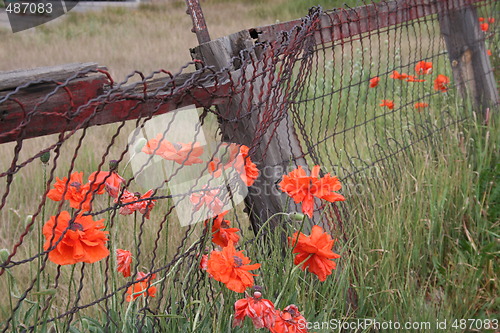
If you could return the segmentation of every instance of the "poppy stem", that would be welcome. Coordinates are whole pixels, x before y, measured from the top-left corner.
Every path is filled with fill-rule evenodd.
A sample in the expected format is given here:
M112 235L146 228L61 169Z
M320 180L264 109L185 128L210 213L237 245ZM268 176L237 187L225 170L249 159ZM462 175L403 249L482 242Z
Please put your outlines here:
M275 304L279 304L278 303L282 296L289 281L292 274L299 268L301 264L310 259L313 254L310 254L307 258L300 263L296 265L293 269L291 269L283 286L276 300ZM295 240L291 251L293 252L294 249L298 243L298 239L302 231L306 216L304 214L299 231Z
M255 235L255 239L259 239L259 237L262 231L269 223L273 218L277 216L284 215L288 216L290 215L289 213L279 212L278 212L269 217L264 224L261 225L258 231L256 237Z
M293 251L295 248L297 246L299 237L302 232L306 216L305 214L302 219L300 227L297 233L297 236L293 244L292 244L293 246L291 250L293 253Z
M294 268L290 270L286 280L282 287L282 288L277 298L276 299L275 304L278 304L284 292L293 273L305 262L311 258L314 254L312 252L310 255L301 262L297 264Z

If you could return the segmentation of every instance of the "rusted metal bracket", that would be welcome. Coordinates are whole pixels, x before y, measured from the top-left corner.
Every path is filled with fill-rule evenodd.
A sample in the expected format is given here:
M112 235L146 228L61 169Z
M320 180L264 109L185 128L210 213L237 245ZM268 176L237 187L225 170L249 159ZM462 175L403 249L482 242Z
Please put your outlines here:
M199 0L186 0L187 8L186 13L190 15L192 19L193 25L192 32L196 33L199 44L202 44L210 41L211 40L206 23L204 16Z

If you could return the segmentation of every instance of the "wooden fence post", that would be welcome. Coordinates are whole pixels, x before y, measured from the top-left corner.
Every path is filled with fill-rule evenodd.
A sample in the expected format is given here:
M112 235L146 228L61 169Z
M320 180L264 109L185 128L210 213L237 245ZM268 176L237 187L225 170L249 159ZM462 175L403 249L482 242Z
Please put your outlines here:
M438 11L439 21L442 34L445 40L452 69L454 79L459 90L463 97L470 95L473 99L476 110L484 116L487 108L497 106L499 102L499 98L493 71L486 51L485 42L485 32L481 31L478 21L477 11L473 4L464 5L464 8L456 9L451 9L447 7L450 1L439 1L438 3L441 7Z
M207 66L214 66L217 70L226 69L229 73L231 80L239 91L230 97L226 105L218 105L220 127L224 141L228 141L246 145L252 147L256 140L262 144L256 145L250 155L259 162L260 176L249 191L245 201L254 230L258 230L260 225L275 213L284 212L284 205L287 201L287 196L278 190L277 184L290 166L300 165L309 170L305 159L292 121L289 117L284 99L285 94L277 80L282 79L275 73L277 64L273 62L273 57L265 56L268 51L255 48L253 39L249 31L245 30L240 32L205 43L192 50L192 57L202 61ZM290 198L289 212L300 211L300 206L294 204ZM263 129L263 125L271 121L271 126ZM319 224L318 215L313 219ZM279 217L273 221L273 225L278 222ZM230 121L237 117L239 121Z

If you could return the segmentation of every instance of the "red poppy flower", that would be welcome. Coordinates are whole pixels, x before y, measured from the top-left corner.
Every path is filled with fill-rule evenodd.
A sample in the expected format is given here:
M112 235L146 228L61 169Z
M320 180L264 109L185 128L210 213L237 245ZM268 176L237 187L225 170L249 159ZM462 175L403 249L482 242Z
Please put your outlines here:
M416 73L420 75L430 74L431 73L433 68L433 64L432 62L420 61L416 64L415 69Z
M375 77L371 79L370 79L369 83L369 87L372 88L376 87L376 85L377 87L380 81L380 78L379 77Z
M399 73L399 72L395 70L394 69L393 74L390 75L390 78L401 80L403 80L407 78L408 76L408 74L404 73Z
M190 199L191 202L194 206L194 211L197 211L204 207L208 208L213 215L217 215L221 214L224 206L223 202L219 198L221 190L219 189L207 190L208 185L204 185L202 189L199 193L195 193L191 194Z
M392 110L393 108L394 110L394 102L391 100L382 100L380 105L380 106L384 107L384 106Z
M91 191L89 183L83 184L83 172L75 172L70 175L70 179L68 182L67 177L60 179L56 177L56 181L53 188L46 194L50 199L56 201L62 201L64 191L66 190L64 197L64 199L69 201L70 207L84 211L90 211L90 203L94 192Z
M222 247L226 247L230 241L236 244L239 240L239 235L235 234L241 229L235 228L230 228L230 221L223 218L227 211L213 218L212 231L212 242Z
M274 305L270 300L261 298L261 292L254 292L254 296L252 297L247 296L246 298L236 301L234 306L235 312L233 323L233 327L240 326L245 318L245 317L249 317L252 321L255 328L259 329L264 327L269 328L274 324L276 317Z
M168 148L165 146L166 140L162 134L157 134L156 138L150 140L146 142L146 143L142 149L142 153L143 152L147 154L154 154L159 155Z
M479 22L484 22L485 19L482 17L480 17L478 18Z
M225 169L226 169L226 166L222 164L222 163L220 159L216 157L215 157L209 162L208 166L208 170L210 174L216 178L220 177Z
M151 274L148 278L141 281L135 283L127 289L127 294L126 301L128 302L132 301L132 296L134 300L140 296L144 296L155 297L157 289L155 286L151 286L151 280L156 278L156 274ZM136 280L140 280L149 275L142 272L138 272Z
M199 265L200 269L206 271L208 267L208 256L209 255L205 254L204 255L203 254Z
M243 255L243 251L236 251L233 242L229 241L228 246L219 251L213 250L209 256L207 272L216 280L225 284L227 288L239 293L243 293L245 289L254 285L254 280L253 276L258 276L249 272L251 270L258 269L261 265L257 263L250 265L251 260Z
M419 103L415 103L414 106L415 109L425 108L429 106L429 104L428 103L420 102Z
M487 51L487 55L490 56L492 55L492 52L489 48Z
M253 163L248 155L249 151L248 147L244 145L230 144L226 144L221 147L227 147L229 150L228 163L223 163L218 157L214 157L208 166L209 172L216 178L220 177L223 171L233 167L238 173L243 182L248 186L251 186L259 176L259 171L254 162Z
M140 201L135 204L136 208L140 213L144 215L146 219L149 219L151 210L153 209L157 200L144 200L145 199L151 198L154 192L155 191L151 189L142 195L138 200L142 200L144 201Z
M167 160L172 160L179 164L187 166L204 162L199 158L203 153L203 148L198 142L184 143L173 143L166 140L162 134L158 134L156 138L148 141L142 149L143 152L147 154L155 154Z
M494 17L490 17L489 19L488 17L488 22L491 24L495 23L495 18Z
M155 207L156 200L143 200L151 197L155 190L150 190L145 193L139 197L139 194L135 194L126 190L125 190L120 198L117 197L114 202L117 204L119 198L121 204L124 206L120 207L119 213L123 215L129 215L137 211L144 215L146 219L149 219L151 210Z
M258 177L259 175L259 171L256 166L251 160L248 154L249 154L249 147L245 146L246 145L241 145L239 149L240 153L242 157L245 162L244 167L244 172L240 172L240 176L244 182L247 186L252 186L255 181Z
M51 217L45 224L42 231L45 238L44 249L45 251L55 246L48 254L49 260L57 264L62 265L75 264L79 262L93 263L102 259L109 255L109 251L106 246L108 232L104 230L103 220L94 221L91 216L86 216L78 215L73 222L70 223L71 217L67 211L62 211L59 215ZM64 233L63 239L59 240Z
M419 79L415 76L411 75L409 75L406 80L408 82L424 82L427 80L423 79Z
M108 194L114 198L118 196L121 186L126 180L120 176L115 172L100 171L98 172L93 172L88 178L92 190L97 190L99 194L103 194L104 188L108 193Z
M308 333L307 322L303 315L299 311L297 305L291 304L282 311L276 311L276 319L273 325L270 329L270 332L275 333Z
M450 79L446 76L441 74L439 74L435 80L434 83L434 89L437 91L446 92L448 88L448 84L450 83Z
M489 30L489 24L487 23L481 23L480 25L480 29L485 32Z
M132 255L130 251L119 249L116 250L117 271L123 274L124 277L129 277L131 274L131 269Z
M307 176L306 171L300 166L287 175L283 176L283 180L279 183L280 189L294 199L294 203L302 203L302 212L311 218L314 210L314 197L331 202L339 201L343 201L346 199L341 195L333 191L340 191L342 186L337 177L331 177L329 173L319 179L319 174L320 166L317 165L312 168L311 175Z
M307 269L312 273L317 275L320 281L325 281L327 276L331 274L336 267L336 263L332 259L336 259L341 257L332 251L335 241L331 238L329 234L323 231L322 227L314 225L310 236L306 236L301 232L299 236L297 232L292 236L288 238L291 247L295 246L292 252L297 254L294 260L294 264L298 265L306 260L301 267L302 270Z

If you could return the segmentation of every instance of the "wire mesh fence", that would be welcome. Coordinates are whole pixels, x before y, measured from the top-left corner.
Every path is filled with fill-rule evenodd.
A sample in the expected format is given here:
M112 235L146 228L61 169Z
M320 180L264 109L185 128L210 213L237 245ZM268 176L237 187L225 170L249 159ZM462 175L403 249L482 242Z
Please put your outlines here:
M174 74L162 69L147 76L134 70L124 82L116 83L104 69L90 68L63 79L38 79L0 92L1 158L0 245L2 252L0 270L2 290L10 290L0 303L2 330L97 330L100 324L104 331L180 329L179 317L192 324L208 313L197 313L195 302L216 303L225 299L203 267L204 256L213 248L239 242L240 247L274 237L267 224L270 220L275 228L294 228L293 215L274 214L300 212L311 216L306 230L316 223L346 242L349 225L349 202L341 202L340 197L370 198L374 189L387 182L397 187L401 165L411 164L412 150L445 143L436 134L472 116L465 101L458 102L446 45L440 33L438 13L425 14L425 7L405 1L367 5L377 10L356 11L357 17L345 9L326 11L314 7L303 20L267 41L268 33L251 31L224 64L198 58ZM282 177L299 168L322 177L329 173L338 177L343 187L335 199L296 202L283 189ZM478 1L474 5L478 12L477 27L482 37L478 42L498 60L498 36L494 16L498 9L495 1ZM457 2L457 11L470 5ZM380 22L376 25L364 27L365 22ZM186 68L198 68L188 74Z

